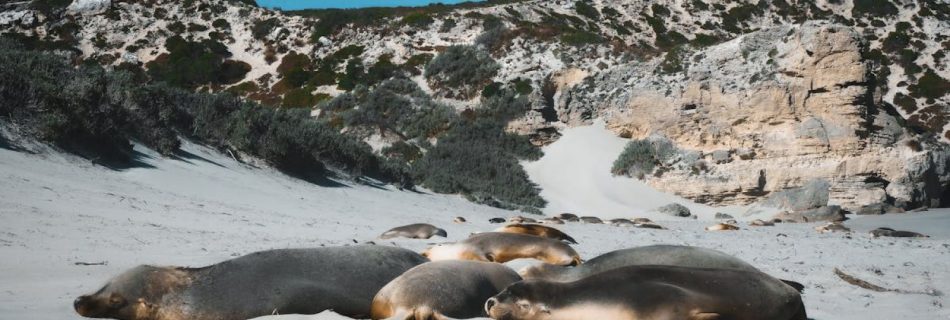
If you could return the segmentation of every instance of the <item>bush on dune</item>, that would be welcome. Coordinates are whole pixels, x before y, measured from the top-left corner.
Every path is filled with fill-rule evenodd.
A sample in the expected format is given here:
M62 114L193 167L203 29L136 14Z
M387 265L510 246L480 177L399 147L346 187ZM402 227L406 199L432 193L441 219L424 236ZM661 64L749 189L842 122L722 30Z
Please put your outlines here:
M50 142L66 150L102 163L120 165L132 160L132 139L168 156L178 151L180 135L221 149L233 149L265 160L284 171L303 176L325 176L325 168L330 167L354 176L366 175L385 181L393 181L411 185L404 168L392 165L373 154L369 146L311 118L307 110L280 110L268 108L225 94L194 93L162 84L137 84L128 72L108 72L97 66L86 66L76 69L58 56L25 49L0 37L0 117L16 125L22 133Z

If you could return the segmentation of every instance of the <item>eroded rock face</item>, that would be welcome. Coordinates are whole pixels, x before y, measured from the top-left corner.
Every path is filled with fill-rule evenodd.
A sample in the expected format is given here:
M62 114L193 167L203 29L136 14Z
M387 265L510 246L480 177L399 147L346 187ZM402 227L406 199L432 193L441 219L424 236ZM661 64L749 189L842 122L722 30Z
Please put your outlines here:
M847 26L810 22L800 26L781 26L754 32L731 41L683 56L678 60L667 57L665 64L679 63L680 72L664 73L660 62L636 63L596 76L569 93L573 98L558 116L570 124L573 119L605 118L609 128L621 136L639 139L660 135L670 139L682 152L698 152L706 162L704 170L673 169L644 179L652 186L699 202L717 205L746 204L754 203L775 192L803 186L810 181L827 181L827 204L851 209L874 203L893 203L900 207L939 206L947 181L948 150L946 146L908 132L890 111L874 101L874 88L869 83L867 66L861 55L865 45L860 35ZM622 93L597 104L597 92L611 91L611 84Z
M96 14L101 13L108 9L111 6L112 2L111 0L74 0L68 7L67 9L69 12L81 14Z

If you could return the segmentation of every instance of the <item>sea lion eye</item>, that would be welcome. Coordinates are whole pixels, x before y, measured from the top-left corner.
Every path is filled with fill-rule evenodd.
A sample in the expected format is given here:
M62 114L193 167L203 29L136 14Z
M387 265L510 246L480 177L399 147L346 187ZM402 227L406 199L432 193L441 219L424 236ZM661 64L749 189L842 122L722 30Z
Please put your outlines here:
M126 301L122 296L116 294L112 294L109 299L109 306L113 308L117 308L121 307L125 305Z

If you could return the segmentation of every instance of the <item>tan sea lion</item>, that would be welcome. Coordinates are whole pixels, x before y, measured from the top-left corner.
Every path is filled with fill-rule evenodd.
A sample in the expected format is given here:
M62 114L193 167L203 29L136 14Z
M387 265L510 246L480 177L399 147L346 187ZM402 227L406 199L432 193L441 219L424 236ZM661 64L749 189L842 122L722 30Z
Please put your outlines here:
M496 229L495 232L502 232L533 235L537 236L559 240L574 244L578 244L575 239L559 230L551 227L534 224L512 224Z
M705 230L710 231L721 231L736 230L741 229L737 226L729 224L723 223L719 223L712 226L706 227Z
M358 318L369 316L373 296L385 285L414 266L428 261L413 251L394 247L365 245L360 246L304 249L287 249L262 251L201 268L138 266L112 279L97 292L79 297L74 302L74 309L83 317L137 320L202 320L245 319L274 314L316 314L330 309L342 315Z
M606 271L572 282L556 282L540 280L527 280L515 283L487 301L485 305L486 311L492 319L516 320L557 320L561 319L584 320L635 320L648 319L705 320L720 319L743 320L807 320L806 311L799 292L794 288L764 273L727 269L714 269L651 265L647 266L629 266Z
M651 219L647 218L635 218L632 220L634 223L641 224L654 223Z
M460 217L456 217L453 221L455 223L464 223L468 221L463 217L459 216Z
M430 224L419 223L417 224L412 224L394 228L385 232L378 237L381 239L388 239L400 237L415 239L427 239L437 235L443 237L447 237L447 234L445 230L434 226Z
M371 319L417 319L421 320L434 319L485 317L484 302L513 283L521 280L521 276L502 264L477 261L455 260L429 262L412 268L383 287L375 297L373 301Z
M758 219L755 219L748 224L751 226L774 226L774 222L770 221L766 221Z
M516 217L509 218L508 221L510 223L537 223L537 220L531 218L520 216L514 216Z
M814 229L820 233L833 232L851 232L851 229L845 226L840 222L831 222L821 226L816 226Z
M546 264L534 265L523 268L519 273L525 279L538 279L561 282L575 281L594 274L621 267L637 265L666 265L688 267L732 269L750 271L759 271L758 269L744 261L731 255L715 250L701 247L674 245L651 245L646 246L612 251L593 258L576 267L568 267Z
M564 221L556 217L549 217L551 218L546 218L539 221L539 223L546 224L564 224Z
M929 238L929 236L920 233L908 231L902 231L891 229L892 228L881 227L869 232L874 237L904 237L925 238Z
M497 262L502 263L521 258L533 258L550 264L563 265L577 265L582 261L576 251L569 246L557 240L530 235L511 233L487 232L473 235L465 240L455 243L441 244L428 249L421 254L433 261L446 260L471 260Z

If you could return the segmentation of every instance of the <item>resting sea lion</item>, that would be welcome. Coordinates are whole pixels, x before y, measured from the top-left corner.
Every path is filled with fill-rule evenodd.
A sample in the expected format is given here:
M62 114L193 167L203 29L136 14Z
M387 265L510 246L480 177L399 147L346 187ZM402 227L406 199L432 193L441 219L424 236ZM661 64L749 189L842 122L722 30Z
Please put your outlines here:
M657 224L653 223L635 223L635 226L639 228L657 229L661 230L665 230L666 228Z
M441 244L427 249L422 255L433 261L444 260L472 260L504 263L513 260L523 258L533 258L550 264L563 265L577 265L582 261L576 251L569 246L557 240L530 235L510 233L492 232L475 234L461 242Z
M561 220L569 222L575 222L579 221L579 219L577 215L569 213L562 213L554 217L556 217Z
M316 314L330 309L342 315L359 318L369 316L373 297L382 287L407 270L428 260L411 250L392 247L367 245L360 246L305 249L283 249L258 252L202 268L190 268L138 266L112 279L97 292L79 297L74 303L75 311L85 317L136 320L218 320L245 319L274 314Z
M639 224L654 223L651 219L647 218L634 218L632 221L635 223Z
M537 236L559 240L574 244L578 243L570 236L557 229L551 227L534 224L512 224L496 229L495 232L501 232L532 235Z
M751 226L774 226L774 222L770 221L766 221L758 219L755 219L748 224Z
M845 226L840 222L831 222L827 224L822 226L816 226L814 229L820 233L833 232L851 232L851 229Z
M602 219L596 217L590 216L585 216L579 218L580 221L585 223L596 224L602 224L604 223Z
M508 222L513 223L534 223L538 222L534 219L521 216L516 216L509 219L508 218Z
M723 223L719 223L712 226L706 227L705 230L710 231L720 231L735 230L739 230L739 227L734 225Z
M507 221L503 218L499 218L501 217L497 218L493 218L489 219L489 222L492 223L504 223Z
M485 317L484 302L513 283L521 280L520 276L509 268L501 264L487 262L451 260L426 263L415 267L395 279L380 290L373 301L371 319L408 319L425 320L432 319Z
M564 224L564 221L556 217L551 217L549 218L541 219L539 223L546 224Z
M654 265L650 266L630 266L606 271L572 282L555 282L540 280L527 280L515 283L487 301L484 308L492 319L521 320L563 319L592 320L610 319L615 320L664 319L704 320L721 319L744 320L803 320L807 319L800 293L790 286L764 273L725 269L712 269Z
M609 224L613 226L624 227L635 227L638 225L632 221L628 219L624 219L620 218L621 219L612 219L608 221Z
M603 254L575 267L567 267L545 264L526 267L518 273L526 279L541 279L550 281L565 282L575 281L597 273L626 266L641 265L664 265L688 267L711 268L732 269L750 271L759 271L755 267L740 259L720 251L700 247L673 245L652 245L641 247L617 250Z
M908 231L900 231L889 228L882 227L871 231L870 230L870 234L874 237L922 237L929 238L929 236L920 233Z
M468 221L463 217L456 217L453 221L453 222L458 223L464 223Z
M394 228L387 231L380 235L379 239L387 239L399 237L418 239L428 239L436 235L443 237L447 237L446 231L430 224L418 223Z

